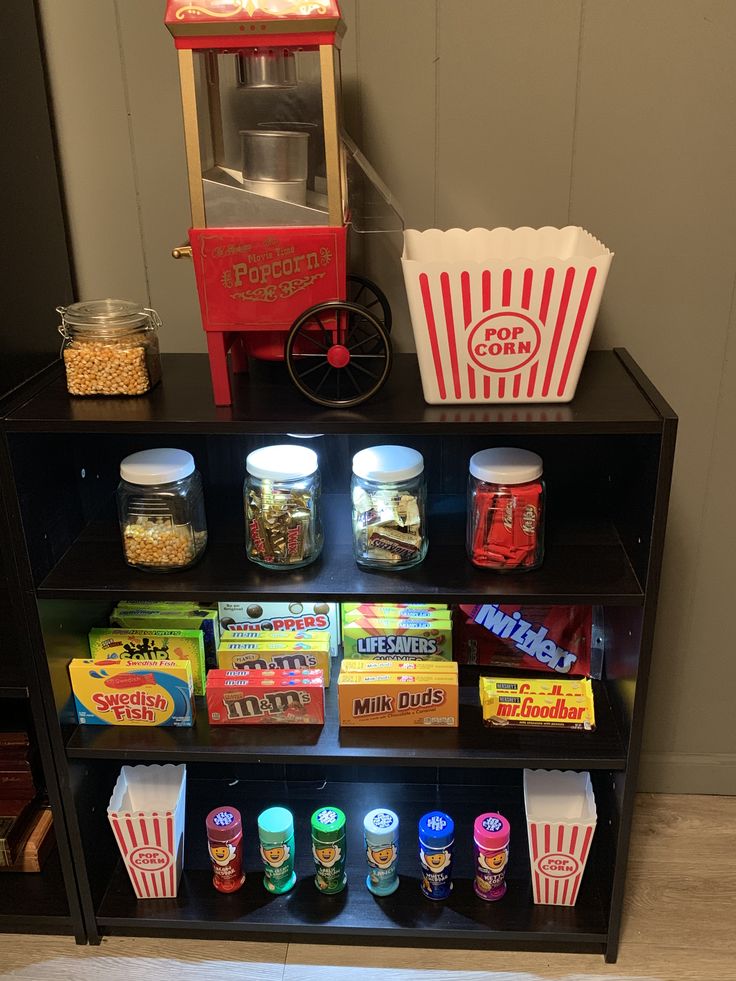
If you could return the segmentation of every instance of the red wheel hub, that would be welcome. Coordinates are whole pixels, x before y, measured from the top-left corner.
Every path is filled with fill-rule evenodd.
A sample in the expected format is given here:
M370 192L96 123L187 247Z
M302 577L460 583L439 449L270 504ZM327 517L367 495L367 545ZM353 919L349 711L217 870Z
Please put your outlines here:
M344 368L350 363L350 352L346 346L339 344L333 344L330 348L327 354L328 363L334 368Z

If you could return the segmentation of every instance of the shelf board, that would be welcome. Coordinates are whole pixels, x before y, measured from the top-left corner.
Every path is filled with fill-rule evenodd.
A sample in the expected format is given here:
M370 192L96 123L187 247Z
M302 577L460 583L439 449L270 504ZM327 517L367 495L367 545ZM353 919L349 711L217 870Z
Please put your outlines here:
M69 933L72 925L58 850L54 849L47 859L40 873L29 873L0 871L0 930L16 930L29 933L44 928L50 931L53 927L60 933Z
M260 568L246 559L241 526L211 533L205 555L196 566L183 572L164 575L149 574L129 567L123 559L117 522L112 519L91 524L71 546L36 589L39 599L189 599L200 601L212 596L219 600L264 597L301 600L310 595L326 601L381 600L411 597L412 601L433 600L451 603L483 601L490 596L505 603L642 605L644 593L613 525L604 519L562 513L548 524L545 564L536 572L501 575L475 568L465 554L465 515L454 512L430 517L430 548L423 564L402 572L367 571L356 566L351 545L347 495L322 500L326 523L325 544L321 558L309 566L286 573Z
M65 748L70 759L105 759L171 762L257 762L277 764L300 763L327 765L445 766L495 768L560 768L622 770L625 766L626 751L604 683L593 682L597 730L593 732L535 729L487 728L482 722L477 683L462 685L459 728L435 729L338 726L336 665L332 684L326 694L326 721L324 726L210 726L204 699L197 699L197 720L192 728L157 728L84 725L73 728ZM478 675L478 669L461 668L463 683Z
M0 685L0 698L4 698L23 699L29 696L28 687L20 685L14 686Z
M187 827L199 829L214 801L224 799L242 810L245 819L244 850L246 885L237 893L223 896L212 887L204 834L188 834L183 878L176 899L137 902L122 862L118 865L97 910L97 921L105 933L216 934L243 939L250 935L348 943L424 941L438 944L603 951L606 940L607 907L599 892L596 871L598 839L609 832L602 813L576 907L535 906L532 902L527 837L520 785L474 786L373 783L315 783L293 784L241 783L231 787L223 780L191 780L187 792ZM507 816L513 828L506 897L490 904L477 898L472 889L472 822L478 814L492 807ZM269 896L263 888L254 825L259 809L278 803L289 807L295 815L297 885L289 894ZM455 820L454 887L450 899L440 903L423 898L419 886L416 827L420 815L439 806L447 810ZM343 808L348 816L347 889L336 896L323 896L314 887L309 837L309 817L314 809L330 804ZM379 804L396 810L402 823L399 856L400 887L392 897L376 898L367 890L361 817Z
M308 402L290 383L284 363L251 362L250 373L233 378L233 406L216 408L213 401L207 355L168 354L163 356L163 381L150 394L136 398L75 398L68 395L61 369L52 381L6 417L5 428L14 432L264 433L349 433L381 434L402 433L564 434L661 433L662 420L616 351L591 351L587 356L574 400L569 403L521 405L429 405L424 402L416 355L397 354L390 378L381 392L366 404L352 409L325 409Z

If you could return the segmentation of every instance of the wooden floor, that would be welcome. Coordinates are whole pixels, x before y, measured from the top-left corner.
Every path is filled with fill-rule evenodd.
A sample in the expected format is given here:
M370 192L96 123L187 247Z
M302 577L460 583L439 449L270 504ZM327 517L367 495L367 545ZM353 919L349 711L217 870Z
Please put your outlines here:
M586 981L603 977L612 981L736 981L736 797L642 796L638 799L627 893L627 906L619 961L607 966L601 956L579 955L522 954L502 952L393 949L311 945L113 938L96 947L78 947L67 938L0 936L0 981L22 978L28 981L222 981L231 978L238 981L420 981Z

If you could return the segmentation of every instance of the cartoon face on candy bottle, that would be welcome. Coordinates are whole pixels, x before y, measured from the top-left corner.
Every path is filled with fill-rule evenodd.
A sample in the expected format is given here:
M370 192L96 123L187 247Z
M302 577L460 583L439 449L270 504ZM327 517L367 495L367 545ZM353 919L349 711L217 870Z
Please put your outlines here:
M281 845L273 845L265 849L262 845L260 849L261 855L265 863L272 868L279 868L289 861L290 850L289 845L285 843Z
M395 845L391 844L382 846L378 848L367 848L367 860L370 866L380 869L387 869L397 860L397 851Z
M342 854L340 847L337 845L324 845L318 848L313 845L313 856L316 862L329 869L341 860Z
M434 852L426 853L422 848L420 851L420 860L423 866L431 872L438 873L444 870L451 863L451 854L447 851Z
M208 845L208 849L211 859L219 866L224 867L228 865L236 855L236 848L230 843L223 843L214 845L210 842Z
M508 860L508 848L503 850L489 854L480 853L478 857L479 866L484 869L493 874L497 874L505 868Z

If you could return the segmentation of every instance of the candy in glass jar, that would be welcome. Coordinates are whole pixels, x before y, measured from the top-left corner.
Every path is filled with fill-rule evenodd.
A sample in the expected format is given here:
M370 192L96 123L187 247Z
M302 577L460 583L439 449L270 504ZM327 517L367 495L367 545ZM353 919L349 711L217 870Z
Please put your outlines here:
M214 888L225 893L234 892L241 888L245 881L245 875L243 871L242 821L240 812L232 807L220 807L210 812L206 819L206 825L208 841L208 850L212 864Z
M262 566L274 569L292 569L308 565L320 556L323 540L320 507L321 485L317 454L312 450L298 445L286 444L263 447L253 451L247 456L244 495L247 555L250 560Z
M358 566L397 570L409 568L421 562L426 555L428 544L426 525L426 493L423 456L416 450L405 446L384 445L366 448L354 456L351 488L354 555Z
M480 451L471 457L469 468L467 535L467 549L470 560L478 567L511 572L528 571L541 567L544 554L544 525L545 491L542 459L535 453L522 449L502 447Z

